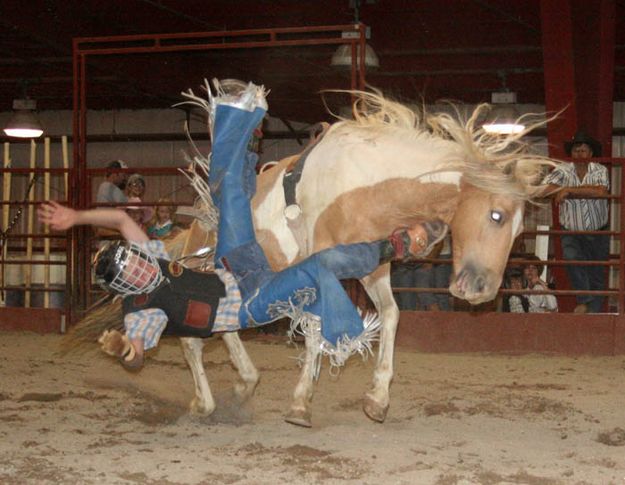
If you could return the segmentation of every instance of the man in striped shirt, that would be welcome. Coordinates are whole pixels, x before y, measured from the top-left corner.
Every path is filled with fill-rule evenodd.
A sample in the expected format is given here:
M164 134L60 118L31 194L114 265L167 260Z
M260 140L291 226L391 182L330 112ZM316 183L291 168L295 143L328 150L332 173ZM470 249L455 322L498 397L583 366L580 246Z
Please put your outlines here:
M544 183L549 185L548 191L560 189L552 195L559 206L559 219L563 230L576 231L604 231L609 229L608 218L608 200L600 197L608 195L610 187L608 169L603 165L589 161L590 157L601 157L601 144L584 132L578 131L573 138L565 143L566 153L576 161L569 163L563 163L545 178ZM609 235L565 234L561 236L563 258L567 260L590 261L606 261L609 255ZM604 266L578 266L570 265L566 267L572 289L578 290L604 290L606 286L605 270ZM597 313L603 310L604 296L578 295L574 313Z

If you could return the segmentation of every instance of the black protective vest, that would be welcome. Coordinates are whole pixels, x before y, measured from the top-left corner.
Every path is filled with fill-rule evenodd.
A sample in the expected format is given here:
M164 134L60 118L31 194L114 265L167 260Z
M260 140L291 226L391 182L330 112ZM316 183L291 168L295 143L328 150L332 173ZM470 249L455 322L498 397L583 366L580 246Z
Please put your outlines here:
M187 269L175 262L158 259L165 280L158 288L149 294L131 295L124 298L122 304L124 315L138 311L153 308L163 309L169 319L164 334L185 337L207 337L211 335L214 322L220 298L225 297L225 287L217 274L199 272Z

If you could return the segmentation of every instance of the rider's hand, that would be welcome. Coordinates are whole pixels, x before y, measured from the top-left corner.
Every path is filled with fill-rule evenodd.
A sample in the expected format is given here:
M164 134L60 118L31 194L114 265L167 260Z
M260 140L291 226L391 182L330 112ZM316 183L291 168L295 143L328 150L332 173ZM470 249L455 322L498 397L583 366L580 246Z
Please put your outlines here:
M64 206L54 201L46 202L40 205L37 212L40 223L49 224L53 230L65 230L71 228L76 222L76 211L70 208Z
M131 352L131 347L128 337L115 330L105 330L99 338L98 341L101 345L102 350L109 355L122 358Z

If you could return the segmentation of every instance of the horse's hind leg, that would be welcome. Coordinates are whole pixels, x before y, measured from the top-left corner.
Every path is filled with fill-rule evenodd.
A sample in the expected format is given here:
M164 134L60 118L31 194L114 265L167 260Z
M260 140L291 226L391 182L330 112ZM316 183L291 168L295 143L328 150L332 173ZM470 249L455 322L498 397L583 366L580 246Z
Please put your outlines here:
M399 316L399 311L394 301L390 284L390 264L379 268L373 273L361 280L377 309L382 323L377 362L374 372L372 388L365 395L363 409L366 415L374 421L381 422L385 420L390 401L389 389L393 374L393 365L395 337Z
M204 415L209 415L215 410L215 403L207 379L203 364L202 351L204 344L203 339L191 337L181 337L180 340L185 358L189 366L192 373L195 386L195 395L190 404L190 409L192 413Z
M251 360L241 341L237 332L228 332L222 334L222 338L228 349L232 363L237 370L242 381L235 385L235 393L240 400L244 401L250 398L254 392L259 380L259 374Z
M319 362L319 341L317 337L311 336L307 336L305 340L306 350L300 378L296 386L291 407L285 419L289 423L305 427L312 427L311 417L312 419L311 405L313 393L314 379L317 375Z

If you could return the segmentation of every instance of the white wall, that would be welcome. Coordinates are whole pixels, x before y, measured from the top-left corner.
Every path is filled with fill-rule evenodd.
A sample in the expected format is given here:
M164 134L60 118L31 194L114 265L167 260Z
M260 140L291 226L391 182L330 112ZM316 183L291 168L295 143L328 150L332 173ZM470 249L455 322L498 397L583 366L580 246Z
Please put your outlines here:
M127 162L130 168L151 167L187 167L186 153L194 153L187 141L166 141L164 142L92 142L87 145L87 164L89 168L102 168L111 160L121 159ZM185 113L179 109L160 110L89 111L87 115L87 128L89 135L152 134L161 133L184 134ZM63 168L60 139L62 135L72 136L72 111L39 112L39 117L45 129L45 136L51 137L51 167L56 168ZM189 191L181 190L187 183L183 176L146 176L147 187L146 201L155 201L162 196L168 196L176 201L189 200L192 195ZM262 161L276 160L301 151L304 147L293 140L264 140L263 145ZM30 162L30 144L10 142L10 159L13 168L27 168ZM29 177L25 175L15 175L13 181L12 200L21 200ZM271 118L266 122L265 130L274 131L287 131L287 127L279 120ZM43 138L36 141L36 158L38 167L43 167ZM206 133L206 125L198 119L192 119L190 129L194 133ZM206 140L200 140L195 143L202 154L210 151L210 143ZM62 189L61 177L56 177L52 184L55 191ZM12 113L0 113L0 127L6 123ZM97 177L91 182L94 192L103 177ZM71 142L69 146L70 166L72 157L72 147ZM302 129L305 125L294 123L296 129ZM59 192L57 198L63 198Z
M88 168L103 168L110 160L124 159L130 167L186 167L185 152L193 152L186 141L174 142L105 142L88 144ZM89 111L87 115L87 127L89 135L172 133L183 134L184 130L185 112L174 108L166 110ZM40 118L48 136L52 138L52 167L62 167L61 146L58 142L61 135L71 135L72 111L39 112ZM167 196L176 201L189 201L193 194L185 189L186 179L180 176L146 176L147 186L146 201L155 201L162 196ZM261 161L277 160L301 151L308 140L302 140L303 146L293 139L267 140L262 143ZM526 228L533 229L539 224L551 224L550 207L529 207L526 219ZM28 167L30 145L12 143L10 147L13 167ZM11 199L21 200L27 185L28 175L14 177ZM269 116L264 128L267 132L288 132L288 127L280 120ZM192 132L206 133L206 126L200 118L193 117L190 128ZM519 105L520 113L543 113L544 109L541 105ZM537 153L546 154L548 150L544 139L531 139ZM53 182L55 198L63 198L61 178L57 177ZM43 166L43 143L39 142L37 150L37 166ZM209 141L204 140L196 142L201 153L207 153L210 148ZM4 125L12 113L0 113L0 126ZM309 125L291 122L295 130L305 130ZM102 178L97 177L91 182L94 192ZM528 251L533 251L533 239L527 239ZM449 110L447 105L439 105L430 109ZM38 187L38 198L43 198L42 187ZM474 106L466 106L467 111L472 110ZM72 148L70 143L69 153L72 158Z

